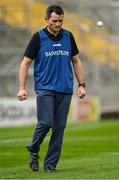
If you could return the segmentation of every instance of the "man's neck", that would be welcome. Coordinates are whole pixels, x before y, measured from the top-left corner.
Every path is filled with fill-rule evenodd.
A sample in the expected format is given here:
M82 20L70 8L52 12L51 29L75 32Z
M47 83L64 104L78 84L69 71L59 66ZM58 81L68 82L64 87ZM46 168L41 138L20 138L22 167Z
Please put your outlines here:
M52 35L57 36L59 32L58 30L58 32L54 32L49 29L49 27L47 27L47 29Z

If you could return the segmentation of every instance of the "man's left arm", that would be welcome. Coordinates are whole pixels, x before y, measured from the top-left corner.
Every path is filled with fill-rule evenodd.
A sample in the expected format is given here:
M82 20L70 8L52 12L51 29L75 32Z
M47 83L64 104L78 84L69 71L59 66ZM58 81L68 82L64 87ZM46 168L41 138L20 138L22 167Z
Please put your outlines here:
M79 57L79 54L76 55L72 57L72 61L74 69L74 72L78 82L78 86L77 93L78 97L82 98L85 97L86 93L85 92L85 88L84 77L84 73L82 63Z

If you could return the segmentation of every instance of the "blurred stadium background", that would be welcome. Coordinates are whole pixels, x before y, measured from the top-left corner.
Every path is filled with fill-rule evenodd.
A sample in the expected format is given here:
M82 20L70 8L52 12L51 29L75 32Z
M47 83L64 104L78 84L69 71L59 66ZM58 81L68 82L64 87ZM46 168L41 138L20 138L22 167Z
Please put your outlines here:
M25 48L33 34L34 33L46 25L44 20L45 10L50 3L57 3L63 6L65 10L65 16L64 27L69 29L74 35L80 51L80 57L83 63L85 75L87 97L79 102L75 96L77 84L75 80L74 95L70 112L69 117L70 120L77 120L74 118L81 120L114 118L119 118L119 46L119 0L102 0L98 1L92 0L75 0L71 1L67 0L19 0L17 2L14 0L0 0L0 124L1 126L6 124L7 120L11 120L16 119L18 125L18 119L25 121L24 118L31 118L34 122L35 108L33 110L33 105L28 102L34 102L33 78L32 73L33 73L32 66L30 67L27 87L30 99L23 103L19 102L15 99L18 89L18 72ZM104 21L104 26L100 28L95 25L98 20ZM27 111L23 111L25 107ZM29 112L28 109L28 104L29 106ZM14 120L13 124L15 124Z

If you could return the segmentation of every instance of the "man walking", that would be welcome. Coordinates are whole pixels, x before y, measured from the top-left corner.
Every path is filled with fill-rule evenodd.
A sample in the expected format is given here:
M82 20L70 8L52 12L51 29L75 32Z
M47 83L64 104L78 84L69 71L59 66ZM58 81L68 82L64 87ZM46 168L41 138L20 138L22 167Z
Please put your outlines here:
M27 47L25 51L23 61L22 61L19 73L19 91L17 96L20 101L27 99L26 82L29 66L34 59L34 78L35 84L34 88L37 95L37 118L38 122L36 126L31 144L27 146L27 148L30 154L29 164L30 168L34 171L38 171L39 169L38 155L40 150L40 146L44 139L50 128L52 129L52 133L50 139L48 150L44 162L44 170L48 172L54 172L60 157L62 146L64 130L66 126L67 116L69 109L70 104L73 91L73 79L72 64L78 82L77 95L82 99L85 95L85 85L84 80L83 69L82 64L79 57L79 52L74 38L71 32L67 30L62 28L64 17L64 12L61 6L56 5L52 5L47 8L45 20L46 20L47 26L46 28L40 30L34 34Z

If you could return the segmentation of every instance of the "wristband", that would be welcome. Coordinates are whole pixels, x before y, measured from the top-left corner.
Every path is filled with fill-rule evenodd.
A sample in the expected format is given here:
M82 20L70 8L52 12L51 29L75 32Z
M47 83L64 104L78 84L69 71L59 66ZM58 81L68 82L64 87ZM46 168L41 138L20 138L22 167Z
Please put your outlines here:
M86 87L86 84L84 83L79 83L79 88L81 86Z

